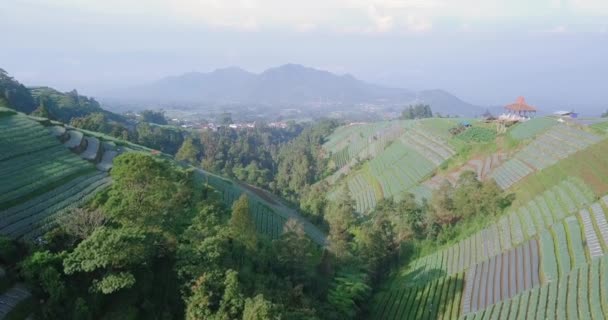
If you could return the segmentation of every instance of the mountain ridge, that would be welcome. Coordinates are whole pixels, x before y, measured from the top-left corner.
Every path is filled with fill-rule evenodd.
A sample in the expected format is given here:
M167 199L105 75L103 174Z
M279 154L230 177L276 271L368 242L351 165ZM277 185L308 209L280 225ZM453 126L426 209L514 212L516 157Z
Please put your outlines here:
M176 103L189 103L219 105L254 105L310 107L373 105L384 107L402 106L414 103L430 103L434 111L446 114L471 116L483 112L483 108L466 102L444 90L438 89L415 91L403 88L383 86L361 80L350 74L340 74L291 63L267 69L257 74L235 66L216 69L210 72L190 72L179 75L169 76L147 84L121 89L106 93L103 98L135 102Z

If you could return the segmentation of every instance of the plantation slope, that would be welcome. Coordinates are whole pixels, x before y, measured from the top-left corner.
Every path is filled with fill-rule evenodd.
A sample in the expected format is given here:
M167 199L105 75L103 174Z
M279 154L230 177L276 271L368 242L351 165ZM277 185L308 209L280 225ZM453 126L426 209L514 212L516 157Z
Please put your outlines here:
M555 125L532 141L531 143L515 154L513 158L507 161L493 172L491 175L502 189L508 189L532 173L549 167L577 152L597 143L603 140L604 136L599 136L565 124Z
M556 299L566 299L568 307L581 308L570 311L566 319L592 319L589 315L593 314L595 319L604 314L599 303L599 288L605 288L608 283L608 266L600 269L598 260L606 261L608 244L608 226L606 222L608 210L608 195L573 215L566 217L540 233L519 245L496 255L489 254L465 270L449 276L441 267L447 256L439 257L427 263L414 262L415 268L411 277L378 293L373 301L372 318L385 319L437 319L436 315L446 315L446 310L453 310L454 301L458 301L460 313L448 313L449 319L468 314L482 316L482 311L493 312L491 308L503 308L506 303L509 308L518 307L520 312L518 318L536 318L527 316L528 312L535 314L546 311L544 305L538 305L539 300L556 302ZM425 295L417 296L417 300L404 302L394 298L402 291L411 292L429 292ZM460 287L455 293L440 286L449 279L461 279ZM419 308L420 303L425 305L425 313L392 313L386 310ZM557 284L549 296L541 291ZM495 314L492 318L505 319L505 314ZM605 305L608 297L603 297ZM597 284L601 277L602 285ZM549 312L556 312L552 308Z
M201 169L196 169L196 177L200 184L207 184L221 193L223 202L230 207L244 192L248 196L250 203L250 209L258 231L267 235L272 238L278 238L283 232L284 224L290 219L294 219L303 225L304 230L313 241L321 246L327 245L327 237L322 231L303 217L295 210L288 207L276 196L264 190L244 183L232 181Z
M330 136L324 147L336 164L344 164L344 166L326 180L334 186L334 190L328 195L331 200L342 190L341 184L334 184L344 174L342 182L347 185L350 193L356 203L357 211L361 213L368 212L373 209L378 201L384 198L392 197L398 200L405 192L411 192L419 198L431 196L431 189L419 183L424 180L443 163L456 153L449 142L450 136L448 129L458 123L453 119L425 119L421 120L394 121L371 124L361 124L338 128L335 133ZM349 173L352 164L357 163L360 159L362 164L357 170ZM377 128L385 128L384 132Z
M0 187L0 233L15 238L34 238L56 224L59 217L70 209L83 204L109 185L110 181L107 173L96 170L94 160L103 151L99 148L89 149L87 156L93 160L88 162L75 154L87 150L87 141L82 134L72 131L68 132L52 126L48 119L28 117L17 113L3 113L0 117Z
M509 136L516 140L523 140L532 138L554 126L559 123L555 118L547 117L540 117L538 118L534 118L525 122L517 124L509 130Z
M586 319L601 320L605 319L608 312L608 255L596 259L578 269L573 270L566 274L560 279L522 293L512 298L490 306L485 309L460 317L465 320L474 319L564 319L571 320Z
M594 194L598 196L608 193L608 151L608 139L605 139L600 142L576 153L550 167L546 168L541 171L527 177L515 184L510 190L516 194L516 205L527 202L537 194L541 193L557 184L562 180L568 177L575 177L583 181L592 189Z
M409 269L404 270L392 282L396 285L402 283L417 284L417 275L421 269L426 269L429 265L447 275L451 275L462 271L493 256L497 255L516 247L528 240L537 237L539 233L566 218L575 214L580 210L590 205L596 197L591 190L581 181L574 178L564 180L550 189L534 198L524 205L519 207L514 207L481 230L470 236L450 246L415 260L409 264Z

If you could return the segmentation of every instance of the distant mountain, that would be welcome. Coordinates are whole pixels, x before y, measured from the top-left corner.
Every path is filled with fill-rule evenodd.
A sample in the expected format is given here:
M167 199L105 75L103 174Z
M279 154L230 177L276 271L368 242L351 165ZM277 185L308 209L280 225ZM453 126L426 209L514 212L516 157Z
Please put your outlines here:
M232 104L247 104L304 107L348 106L369 104L383 106L401 106L412 103L430 103L434 111L449 114L471 115L481 113L483 109L469 104L442 90L432 90L417 92L400 88L392 88L371 84L357 79L350 75L340 75L295 64L288 64L269 69L259 74L252 73L236 67L218 69L209 73L194 72L165 78L153 83L108 93L104 96L113 100L148 103L196 103L221 105Z

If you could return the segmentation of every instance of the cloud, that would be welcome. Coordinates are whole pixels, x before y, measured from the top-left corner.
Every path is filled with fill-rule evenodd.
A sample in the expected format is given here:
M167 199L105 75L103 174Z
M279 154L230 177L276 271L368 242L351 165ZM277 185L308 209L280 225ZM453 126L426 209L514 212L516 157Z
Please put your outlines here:
M124 21L147 21L156 24L169 22L229 29L240 31L261 31L267 29L280 29L301 32L323 32L328 31L352 33L378 34L391 33L417 33L443 29L462 30L461 26L466 25L467 32L485 28L489 24L496 26L515 24L520 25L537 23L539 17L547 21L544 28L548 29L556 25L577 25L585 22L587 17L603 17L608 19L608 0L405 0L206 0L119 0L16 0L10 4L4 4L4 7L16 7L21 4L47 6L59 10L67 9L80 11L85 14L113 16ZM595 30L599 29L600 25L596 25Z

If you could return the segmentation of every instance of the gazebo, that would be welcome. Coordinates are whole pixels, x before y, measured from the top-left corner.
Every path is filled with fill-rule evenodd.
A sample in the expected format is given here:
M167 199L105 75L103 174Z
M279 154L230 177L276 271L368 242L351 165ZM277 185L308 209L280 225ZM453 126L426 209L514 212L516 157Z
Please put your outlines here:
M527 104L524 97L521 96L517 98L516 102L505 106L505 110L506 109L508 114L512 114L525 117L530 117L531 114L535 114L537 110L536 108Z

